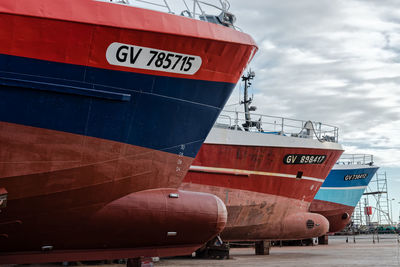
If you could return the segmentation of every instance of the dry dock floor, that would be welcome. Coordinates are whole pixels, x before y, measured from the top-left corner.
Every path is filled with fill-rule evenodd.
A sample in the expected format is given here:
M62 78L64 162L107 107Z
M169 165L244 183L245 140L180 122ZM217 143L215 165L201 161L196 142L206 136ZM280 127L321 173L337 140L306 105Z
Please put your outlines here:
M353 242L353 236L348 236L348 243L346 243L346 236L333 236L329 237L329 245L303 246L273 247L269 256L258 256L254 255L254 249L248 248L234 248L230 250L231 259L225 260L194 259L186 258L174 258L162 259L158 262L154 263L154 267L175 266L276 266L297 266L295 267L305 266L400 266L400 244L398 241L398 235L379 235L380 241L373 243L373 239L372 235L355 236L356 243ZM122 267L126 265L109 264L111 265L101 265L104 267ZM27 265L30 267L44 266L48 267L53 265Z
M254 255L254 249L247 248L231 249L230 253L232 259L226 260L175 259L161 259L161 261L155 264L155 267L162 266L297 266L305 266L400 266L400 245L397 235L379 235L379 242L373 243L372 235L355 236L356 243L353 242L353 236L348 236L348 244L345 236L333 236L329 237L329 245L280 247L273 247L268 256L258 256Z

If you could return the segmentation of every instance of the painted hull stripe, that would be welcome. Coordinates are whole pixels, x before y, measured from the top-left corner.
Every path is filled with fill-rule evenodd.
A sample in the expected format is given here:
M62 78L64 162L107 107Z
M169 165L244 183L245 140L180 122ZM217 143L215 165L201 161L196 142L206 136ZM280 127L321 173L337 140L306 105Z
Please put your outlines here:
M366 186L354 186L352 187L322 187L319 189L332 190L348 190L361 189L365 189L368 187Z
M227 174L242 176L256 175L269 176L280 177L289 178L293 178L297 179L296 175L290 174L279 173L265 172L258 171L244 170L237 169L223 168L212 167L200 166L194 166L192 165L188 171L206 172L210 173ZM323 183L324 179L317 178L304 176L300 179L305 180L309 180L318 182Z

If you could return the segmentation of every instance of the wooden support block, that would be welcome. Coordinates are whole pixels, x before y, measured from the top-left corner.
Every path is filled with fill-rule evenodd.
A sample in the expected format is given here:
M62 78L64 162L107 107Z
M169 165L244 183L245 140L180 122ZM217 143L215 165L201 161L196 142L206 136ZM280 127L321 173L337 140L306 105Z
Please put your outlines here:
M141 267L142 265L142 263L141 258L131 258L127 260L127 267Z
M318 237L318 244L323 245L328 245L328 235L325 235Z
M258 255L268 255L270 254L271 242L269 241L259 241L255 242L255 254Z

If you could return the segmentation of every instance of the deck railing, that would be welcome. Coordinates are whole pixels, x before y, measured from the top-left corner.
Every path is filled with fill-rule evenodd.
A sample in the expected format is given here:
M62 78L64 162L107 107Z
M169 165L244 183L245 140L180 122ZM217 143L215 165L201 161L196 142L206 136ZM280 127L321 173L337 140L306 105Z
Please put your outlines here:
M351 165L355 164L360 165L373 165L373 155L369 154L343 154L339 159L337 162L337 164L347 165Z
M236 111L226 111L224 110L218 118L214 127L233 129L232 130L246 130L253 132L257 132L302 138L313 138L321 141L334 142L338 143L338 127L317 122L299 120L275 116L271 116L251 113L252 127L246 127L245 113Z
M230 27L234 27L233 25L235 21L235 16L229 12L230 4L227 0L209 0L205 1L193 0L97 0L100 1L109 2L119 4L123 4L146 8L166 12L172 14L180 15L195 19L201 20L224 25Z

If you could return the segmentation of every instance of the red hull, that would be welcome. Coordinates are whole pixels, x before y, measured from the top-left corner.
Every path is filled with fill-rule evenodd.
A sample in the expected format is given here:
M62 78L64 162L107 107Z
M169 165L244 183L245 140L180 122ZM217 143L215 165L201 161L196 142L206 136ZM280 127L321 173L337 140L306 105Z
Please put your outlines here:
M154 189L130 194L103 207L95 206L61 210L38 214L39 217L31 218L23 218L19 220L3 224L3 229L8 226L8 239L2 241L9 253L0 253L0 263L20 263L84 260L128 258L144 256L168 256L189 254L219 233L225 226L227 213L224 204L214 196L171 189ZM171 198L169 194L177 194L179 198ZM23 246L27 251L20 252ZM42 248L42 252L38 251L37 247Z
M8 245L2 251L6 249L11 252L0 254L0 263L20 263L77 260L110 259L145 256L167 256L191 253L197 248L220 232L225 225L227 213L221 200L207 194L199 194L171 189L155 189L134 193L112 202L104 207L96 205L72 209L67 209L38 214L39 217L29 218L21 218L18 224L5 224L10 227L8 233L9 239L1 243ZM38 252L37 247L52 247L51 251ZM179 194L179 198L169 198L170 193ZM27 251L20 252L22 245ZM17 252L13 253L14 248ZM176 246L176 250L172 249Z
M259 137L265 140L265 144L276 142L287 142L287 147L280 146L252 145L245 145L231 140L241 140L235 135L251 138L250 133L218 129L214 128L203 145L190 170L184 180L183 189L211 193L216 195L222 199L227 207L228 213L228 219L227 226L222 234L225 240L258 240L299 239L319 236L327 232L329 223L322 215L308 213L309 205L333 166L342 153L341 146L334 144L325 146L316 141L315 148L295 144L302 144L302 139L255 133ZM326 159L320 164L284 164L285 155L325 155ZM314 227L308 229L306 225L308 220L314 221ZM223 144L217 144L222 139L229 140Z
M69 250L63 251L63 250L51 252L27 252L23 254L17 253L4 253L1 257L1 263L11 263L16 264L37 263L58 262L71 261L90 261L103 260L126 259L141 257L144 255L159 255L160 257L164 257L180 255L187 255L199 248L199 244L193 244L192 246L188 245L181 246L177 245L164 247L157 246L153 247L128 249L104 249L82 250Z
M108 69L147 74L156 74L162 76L187 78L187 75L169 73L110 65L106 60L105 52L111 43L116 42L161 49L196 55L202 57L206 63L192 78L196 79L236 83L242 72L257 49L254 41L249 35L223 26L219 26L205 22L191 19L181 16L173 15L135 7L90 0L60 0L56 3L51 0L30 1L20 0L8 0L0 2L0 25L9 25L0 31L0 54L4 54L104 69Z
M310 212L312 212L320 214L327 218L329 222L329 232L333 233L338 232L342 230L350 223L352 214L354 210L354 207L336 203L319 200L313 200L310 206Z
M5 123L0 123L0 142L2 149L0 155L1 184L8 192L8 203L0 215L0 252L0 263L17 263L46 262L56 258L60 260L73 260L94 259L96 253L89 253L87 257L75 258L82 254L77 249L88 250L114 249L106 253L109 258L118 258L123 251L129 251L130 255L135 256L145 251L150 256L158 255L162 256L191 253L195 247L199 247L221 231L226 221L226 211L222 202L214 196L206 194L195 194L172 189L148 190L152 188L177 187L192 159L177 155L89 137ZM43 246L52 246L55 252L39 253ZM176 170L178 159L183 160L181 172ZM179 199L169 198L169 193L179 193ZM167 232L177 232L177 236L168 238ZM140 248L137 253L132 253L135 247ZM179 249L174 252L173 245L177 245ZM13 256L3 252L18 253ZM72 250L69 258L67 250Z
M335 162L342 152L337 150L328 150L322 151L318 149L296 148L252 147L208 144L204 143L192 165L195 166L202 166L224 168L232 170L248 170L253 171L266 172L266 175L250 174L245 176L219 173L208 173L192 171L186 176L184 181L189 182L207 185L225 187L287 197L304 201L310 203ZM283 157L288 154L327 154L327 161L319 166L307 165L299 166L283 164ZM294 179L300 170L303 174L303 178L299 179ZM290 175L290 177L281 177L284 175Z
M183 183L181 189L199 192L208 192L214 194L225 201L228 213L228 221L226 226L221 235L222 239L228 241L243 241L266 240L289 240L302 239L320 236L327 232L329 223L323 216L306 212L309 203L302 201L280 196L253 192L244 190L240 190L224 187L219 187L202 185L191 183ZM307 220L313 220L316 226L310 229L306 225ZM188 173L189 178L191 173Z
M226 220L226 209L214 195L176 191L195 155L242 72L257 49L251 37L234 29L183 17L130 6L90 0L2 0L0 5L0 94L3 101L0 117L0 195L5 189L8 193L7 207L0 206L0 263L25 263L113 258L136 256L164 256L190 253L221 231ZM151 52L159 54L152 62L146 60ZM111 54L114 60L125 61L128 65L117 64L107 57ZM169 193L179 193L179 199L169 197ZM172 239L167 236L169 231L178 232ZM112 44L120 44L119 50L114 51ZM45 253L40 251L49 248L53 250ZM181 135L182 129L192 129ZM116 215L117 222L108 217ZM133 57L135 48L138 62ZM172 65L171 56L177 61ZM197 64L198 69L189 72ZM104 249L109 249L103 257Z

